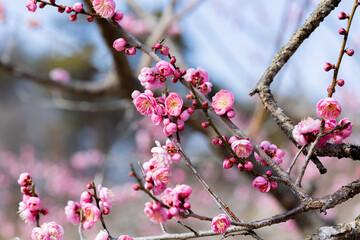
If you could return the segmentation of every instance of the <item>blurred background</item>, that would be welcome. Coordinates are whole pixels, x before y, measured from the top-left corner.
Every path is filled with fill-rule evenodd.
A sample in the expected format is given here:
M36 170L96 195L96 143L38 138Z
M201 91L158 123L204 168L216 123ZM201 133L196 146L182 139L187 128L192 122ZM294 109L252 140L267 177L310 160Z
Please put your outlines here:
M0 60L32 75L47 77L52 69L61 68L69 72L69 82L101 88L104 82L114 84L110 91L100 94L75 93L41 86L0 68L0 196L0 239L29 239L33 225L23 223L16 214L21 195L16 180L21 172L27 171L32 175L36 185L36 190L49 212L41 221L55 221L65 227L65 239L78 239L77 228L66 222L64 208L68 200L78 201L81 192L91 180L113 189L115 205L105 219L114 237L123 234L138 236L161 234L161 228L149 221L143 212L144 203L150 200L142 193L132 190L133 179L128 176L130 163L146 162L151 156L150 150L156 140L164 144L166 140L161 127L154 127L149 118L143 118L131 104L131 92L135 89L143 90L137 79L141 67L154 64L139 52L136 56L127 57L112 50L111 43L119 36L103 22L88 23L83 15L75 22L70 22L68 14L58 13L56 8L47 6L32 13L27 11L24 0L0 1ZM182 15L179 20L171 21L162 30L157 22L166 20L163 13L168 11L171 0L115 0L117 8L126 14L121 24L149 47L164 37L165 43L183 68L200 66L209 72L210 80L215 86L210 95L221 89L229 89L235 93L236 124L259 144L268 139L286 152L283 167L288 168L297 150L265 112L257 96L250 97L249 94L275 55L321 1L309 0L248 1L244 0L228 0L176 1L174 12ZM316 117L315 107L318 100L327 96L327 86L331 84L332 74L324 71L322 67L325 62L336 63L342 40L337 30L347 23L336 18L339 11L350 12L353 1L343 1L302 45L277 76L271 88L279 105L295 123L308 116ZM281 189L263 195L251 187L252 177L235 169L222 170L222 160L227 156L217 147L211 146L212 130L200 128L204 117L199 113L186 123L183 135L186 151L203 176L240 218L248 222L268 217L295 206L292 195ZM345 86L336 89L334 96L343 106L342 118L347 117L354 123L353 134L346 142L357 143L359 138L359 82L360 18L356 13L347 46L355 50L354 57L345 56L338 77L345 79ZM329 211L326 216L314 213L300 219L255 231L264 239L298 239L323 225L353 220L360 212L359 197ZM315 196L323 196L360 177L360 170L356 162L346 159L321 158L329 172L321 177L316 168L311 164L304 178L304 187ZM220 213L216 206L181 161L173 169L173 185L184 183L194 187L190 201L195 213L213 217ZM190 219L183 222L198 230L210 230L210 223ZM165 224L169 232L187 232L184 227L173 220ZM93 230L84 232L87 238L93 239L100 228L99 224ZM169 88L186 94L184 87L169 83ZM77 1L57 0L56 3L71 6ZM219 123L221 131L231 137L223 124ZM251 237L234 237L234 239L247 239Z

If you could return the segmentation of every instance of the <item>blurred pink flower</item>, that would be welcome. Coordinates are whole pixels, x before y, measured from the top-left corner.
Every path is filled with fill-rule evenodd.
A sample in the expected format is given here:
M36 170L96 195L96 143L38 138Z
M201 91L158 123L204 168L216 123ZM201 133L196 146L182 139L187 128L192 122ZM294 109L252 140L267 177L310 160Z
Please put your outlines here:
M109 18L113 16L115 12L116 3L112 0L94 0L92 4L95 11L99 14L104 18Z
M155 223L166 222L168 218L166 212L162 207L160 203L150 202L146 202L148 203L145 203L144 213L145 213L147 217L149 217L150 220Z
M29 0L26 2L26 6L30 12L35 12L37 8L36 2L33 0Z
M135 240L133 238L127 235L122 235L117 239L120 240Z
M41 228L42 229L44 233L48 235L50 240L62 240L64 235L64 229L59 225L55 222L47 222L42 225Z
M44 232L40 227L36 227L32 230L31 239L34 240L50 240L49 236L47 235L49 234L44 233Z
M224 234L229 226L231 225L231 223L228 217L224 214L220 214L212 219L212 230L215 232L222 234Z
M49 73L49 76L52 80L64 83L68 83L70 80L70 73L66 70L62 68L54 68L56 69L52 69Z
M107 240L109 239L109 235L107 231L105 230L100 230L98 234L96 236L95 240Z
M74 225L78 225L80 222L80 214L81 204L77 202L72 201L68 201L67 204L67 206L65 208L65 213L67 220L73 224Z

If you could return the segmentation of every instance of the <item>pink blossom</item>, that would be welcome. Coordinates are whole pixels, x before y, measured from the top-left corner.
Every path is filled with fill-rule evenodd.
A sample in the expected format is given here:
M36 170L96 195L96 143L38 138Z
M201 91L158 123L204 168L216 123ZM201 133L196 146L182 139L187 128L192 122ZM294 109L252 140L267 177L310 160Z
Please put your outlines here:
M123 38L120 38L116 39L113 43L113 48L117 50L115 51L122 51L124 50L127 43L125 39Z
M64 235L64 229L59 225L55 222L47 222L42 225L41 228L42 229L44 233L48 235L50 240L62 240Z
M68 201L67 204L67 206L65 208L65 213L67 220L73 224L74 225L78 225L80 222L80 214L81 204L77 202L72 201Z
M18 184L22 186L27 186L31 185L32 180L30 174L26 172L22 173L21 173L18 180Z
M159 61L156 65L156 69L157 67L158 73L159 73L166 77L168 77L172 75L174 73L175 69L173 66L173 65L166 61L163 60Z
M114 14L116 5L114 1L112 0L94 0L92 4L93 4L93 6L94 10L104 18L109 18L113 16Z
M133 238L127 235L122 235L117 239L120 240L135 240Z
M179 197L183 199L185 199L189 197L192 192L192 188L189 186L185 184L182 184L177 186L174 189L174 190L177 194L178 192Z
M81 205L85 205L87 203L91 203L93 200L93 195L89 192L87 191L83 191L80 196L80 201Z
M253 147L249 140L245 139L235 140L231 145L231 147L238 157L245 158L249 157L253 150Z
M132 95L133 97L134 99L133 102L136 108L141 114L145 116L149 116L155 113L155 115L158 111L159 106L158 105L154 96L152 92L146 89L144 93L134 94L135 92L137 93L138 91L134 91ZM134 98L134 96L135 96L137 97Z
M84 230L87 230L92 228L95 222L96 222L100 219L101 211L94 205L90 203L86 203L82 208L84 216L84 221L82 226Z
M146 202L148 203L145 203L144 213L145 213L147 217L149 217L151 221L155 223L166 222L167 218L168 218L166 212L162 207L160 203L150 202Z
M227 90L221 90L215 94L212 99L212 107L213 107L216 114L218 115L222 115L224 114L232 108L234 103L234 97L233 93Z
M320 119L315 119L315 120L310 117L308 117L297 124L294 128L292 133L295 140L301 145L305 145L310 143L314 141L316 137L316 135L319 131L321 123Z
M278 147L274 144L272 144L268 141L263 141L259 146L266 154L276 162L279 164L283 163L282 162L282 158L283 158L285 154L283 150L276 148ZM266 166L270 166L256 153L254 153L256 160Z
M155 185L156 186L165 186L169 184L171 179L170 180L171 174L171 172L169 168L165 167L160 167L162 168L157 168L155 172L152 174L152 178Z
M185 80L191 83L194 87L198 88L203 95L207 95L210 91L211 92L212 83L209 82L209 75L207 71L200 67L199 66L196 70L192 68L191 68L187 70L185 75L184 76Z
M142 69L140 75L139 74L138 78L142 86L149 90L160 88L162 88L166 79L164 76L157 74L157 70L154 66L154 68L145 67L143 68Z
M107 208L109 211L112 206L112 201L113 193L107 188L100 185L98 187L98 196L100 201L99 203L101 211L103 208Z
M68 83L70 80L70 73L66 70L62 68L54 68L56 69L52 69L49 73L49 76L52 80L64 83Z
M342 143L343 140L351 135L352 131L353 123L350 122L348 118L343 118L345 119L340 120L338 126L342 126L348 123L350 123L347 127L340 130L340 129L335 131L332 137L332 139L335 144L339 144Z
M109 239L109 235L107 231L105 230L100 230L95 239L96 240L107 240Z
M78 13L80 13L83 9L83 4L79 2L75 3L73 6L73 10Z
M31 239L34 240L50 240L49 236L47 235L49 234L44 233L42 229L40 227L36 227L32 230Z
M228 217L224 214L220 214L212 219L212 230L215 232L222 234L224 234L229 226L231 225L231 223Z
M170 207L179 207L180 204L179 197L178 193L171 188L166 188L163 195L161 199L162 202Z
M135 55L136 53L136 48L133 46L129 47L125 49L125 54L130 55Z
M183 105L183 100L179 97L180 96L176 93L173 92L169 94L165 101L166 110L169 115L174 116L176 117L180 115Z
M321 117L326 120L331 120L336 118L340 115L342 108L341 110L341 105L333 98L326 98L321 100L317 103L317 107L316 111L317 115Z
M42 206L41 200L37 197L31 197L27 200L26 204L26 208L28 209L32 212L33 212L37 211L41 209L41 204Z
M26 2L26 6L30 12L35 12L37 8L37 6L34 0L29 0Z
M165 125L163 131L166 136L168 136L172 135L176 133L178 129L176 124L172 122L168 123L170 124Z
M257 177L253 180L252 185L253 187L258 189L259 191L263 193L265 192L269 192L271 188L271 182L265 178L260 176Z
M159 142L156 142L157 146L152 148L151 151L153 155L152 161L153 160L158 163L158 166L161 167L170 167L172 163L172 159L168 151L161 147Z
M115 12L114 17L114 21L116 22L120 22L124 17L124 15L122 11L119 10Z

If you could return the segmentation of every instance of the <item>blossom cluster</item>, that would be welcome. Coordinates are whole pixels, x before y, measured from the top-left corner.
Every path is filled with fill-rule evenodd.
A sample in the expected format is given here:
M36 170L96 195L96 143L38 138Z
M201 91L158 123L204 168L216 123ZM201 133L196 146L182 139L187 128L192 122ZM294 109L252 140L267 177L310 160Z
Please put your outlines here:
M93 189L94 193L87 191L83 191L80 196L80 202L68 201L67 205L65 208L65 214L68 221L75 225L79 225L82 218L81 224L84 231L92 228L96 222L100 220L101 214L106 215L110 213L110 209L112 206L112 198L113 194L109 189L100 185L97 188L97 192L93 184L89 184L88 189Z
M159 142L155 142L157 146L151 149L152 155L153 155L151 159L143 163L143 167L145 174L145 181L146 179L145 188L148 190L153 190L154 195L158 195L165 191L166 188L170 182L171 173L170 168L173 162L177 162L181 160L181 156L174 145L169 139L167 141L165 146L161 146Z
M321 100L317 103L317 107L316 111L318 115L324 119L324 134L327 134L321 138L317 145L319 147L323 147L329 140L336 144L340 144L343 140L351 135L353 125L348 118L343 118L338 123L335 119L341 114L341 106L335 99L331 98L326 98ZM315 141L316 137L320 130L321 124L321 120L308 117L296 125L292 133L295 140L301 145L307 145ZM338 128L335 130L333 129Z
M157 223L166 222L167 220L177 216L182 212L186 212L191 208L191 204L189 202L189 197L192 192L192 188L187 185L184 184L176 186L175 188L166 188L161 198L161 202L165 205L169 207L168 209L164 208L160 202L149 202L145 203L144 213L147 215L152 222Z
M54 222L49 222L42 224L41 227L35 227L32 231L32 236L31 234L32 240L62 240L64 235L64 230L61 226Z
M30 174L25 172L26 173L21 173L18 180L18 183L21 187L21 191L23 195L22 200L19 204L19 215L21 219L23 219L26 223L31 222L29 223L34 223L39 214L41 213L45 215L49 212L46 208L42 208L42 203L40 199L35 193L33 190L34 188Z
M116 4L114 0L94 0L92 2L93 8L97 14L97 16L104 18L112 18L115 22L119 22L123 19L124 15L120 10L115 12ZM74 13L69 16L70 21L77 21L77 14L83 13L88 15L87 20L88 22L92 22L94 19L94 14L87 13L84 9L82 2L76 2L72 7L63 5L54 5L58 7L58 12L61 13L65 12L69 14ZM30 12L35 12L38 6L36 0L27 0L25 5ZM45 8L46 4L50 4L50 3L40 2L39 4L39 8ZM57 2L54 0L52 0L51 4L55 4Z

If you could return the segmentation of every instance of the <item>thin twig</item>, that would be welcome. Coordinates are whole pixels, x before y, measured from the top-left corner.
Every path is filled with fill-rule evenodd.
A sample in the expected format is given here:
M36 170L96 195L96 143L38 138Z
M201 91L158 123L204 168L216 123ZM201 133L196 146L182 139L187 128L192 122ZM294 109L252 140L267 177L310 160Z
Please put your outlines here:
M298 151L293 160L290 166L287 171L287 172L290 176L290 173L292 169L296 162L296 161L303 150L305 149L306 145L303 145L299 151Z

